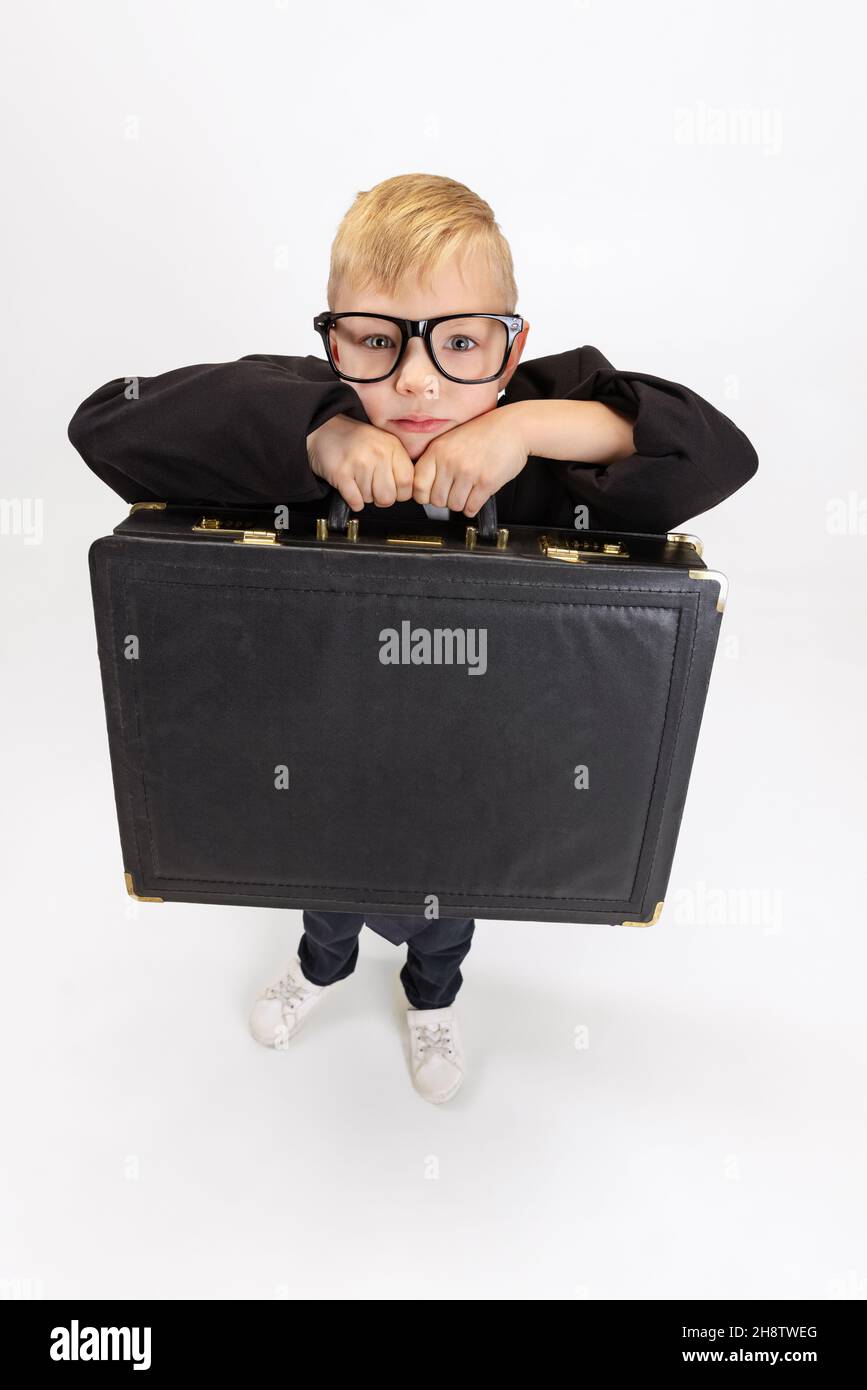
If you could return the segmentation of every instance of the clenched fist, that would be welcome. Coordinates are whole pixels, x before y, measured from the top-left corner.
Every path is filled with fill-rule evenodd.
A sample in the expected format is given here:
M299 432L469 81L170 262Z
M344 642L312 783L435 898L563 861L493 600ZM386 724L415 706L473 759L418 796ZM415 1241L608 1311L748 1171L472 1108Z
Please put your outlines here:
M490 410L459 424L435 437L415 462L413 497L418 503L444 506L455 512L463 510L468 517L476 515L485 502L526 466L530 451L524 424L527 417L522 407L527 403L514 403Z
M384 507L413 498L414 464L399 439L391 433L338 413L307 436L308 460L312 471L334 487L353 511L360 511L366 502Z

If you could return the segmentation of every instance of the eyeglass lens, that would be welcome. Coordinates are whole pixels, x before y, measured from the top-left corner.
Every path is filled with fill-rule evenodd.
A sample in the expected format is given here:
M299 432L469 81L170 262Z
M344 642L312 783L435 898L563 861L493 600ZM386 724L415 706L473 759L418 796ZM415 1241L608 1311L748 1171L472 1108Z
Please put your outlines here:
M463 319L454 319L435 325L431 334L431 344L437 364L449 375L468 382L491 377L499 371L506 351L508 336L507 326L495 319L467 317ZM398 326L388 320L375 317L351 317L337 320L329 329L329 343L335 363L344 374L363 380L372 380L386 375L394 365L400 352L401 334Z

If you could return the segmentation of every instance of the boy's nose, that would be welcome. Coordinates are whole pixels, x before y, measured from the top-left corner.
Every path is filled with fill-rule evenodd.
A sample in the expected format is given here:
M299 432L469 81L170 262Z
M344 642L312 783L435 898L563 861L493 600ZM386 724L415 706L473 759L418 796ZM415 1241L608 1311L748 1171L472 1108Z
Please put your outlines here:
M396 387L397 391L423 392L427 398L437 398L439 394L439 375L422 341L416 337L408 343L402 359L396 373Z

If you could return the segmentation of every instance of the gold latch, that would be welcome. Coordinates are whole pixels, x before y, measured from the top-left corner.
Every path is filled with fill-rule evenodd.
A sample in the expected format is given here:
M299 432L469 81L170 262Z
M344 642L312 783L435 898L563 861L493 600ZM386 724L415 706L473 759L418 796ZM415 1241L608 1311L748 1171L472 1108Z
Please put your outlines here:
M386 537L388 543L415 545L440 546L444 545L444 538L440 535L390 535ZM475 526L468 525L465 529L465 544L467 549L475 549L477 544L478 532ZM509 533L506 528L499 528L496 533L495 548L504 550L507 546Z
M539 537L539 546L546 557L573 562L581 562L589 559L628 558L628 551L621 542L604 542L592 539L581 539L566 537L554 537L544 534Z
M387 543L415 545L438 546L442 546L444 543L443 537L438 535L425 536L423 535L390 535L386 537Z

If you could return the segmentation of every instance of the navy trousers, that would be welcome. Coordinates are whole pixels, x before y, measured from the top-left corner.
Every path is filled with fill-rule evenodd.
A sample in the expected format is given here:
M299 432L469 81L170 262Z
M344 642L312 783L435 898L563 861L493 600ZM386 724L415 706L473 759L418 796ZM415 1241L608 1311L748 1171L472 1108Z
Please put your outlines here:
M299 942L298 955L304 976L317 985L327 985L343 979L354 971L358 956L360 931L365 924L390 938L395 928L406 930L407 960L399 975L407 998L413 1009L433 1009L450 1006L463 983L460 964L469 951L475 928L473 919L366 918L362 915L305 910L303 914L304 932Z

